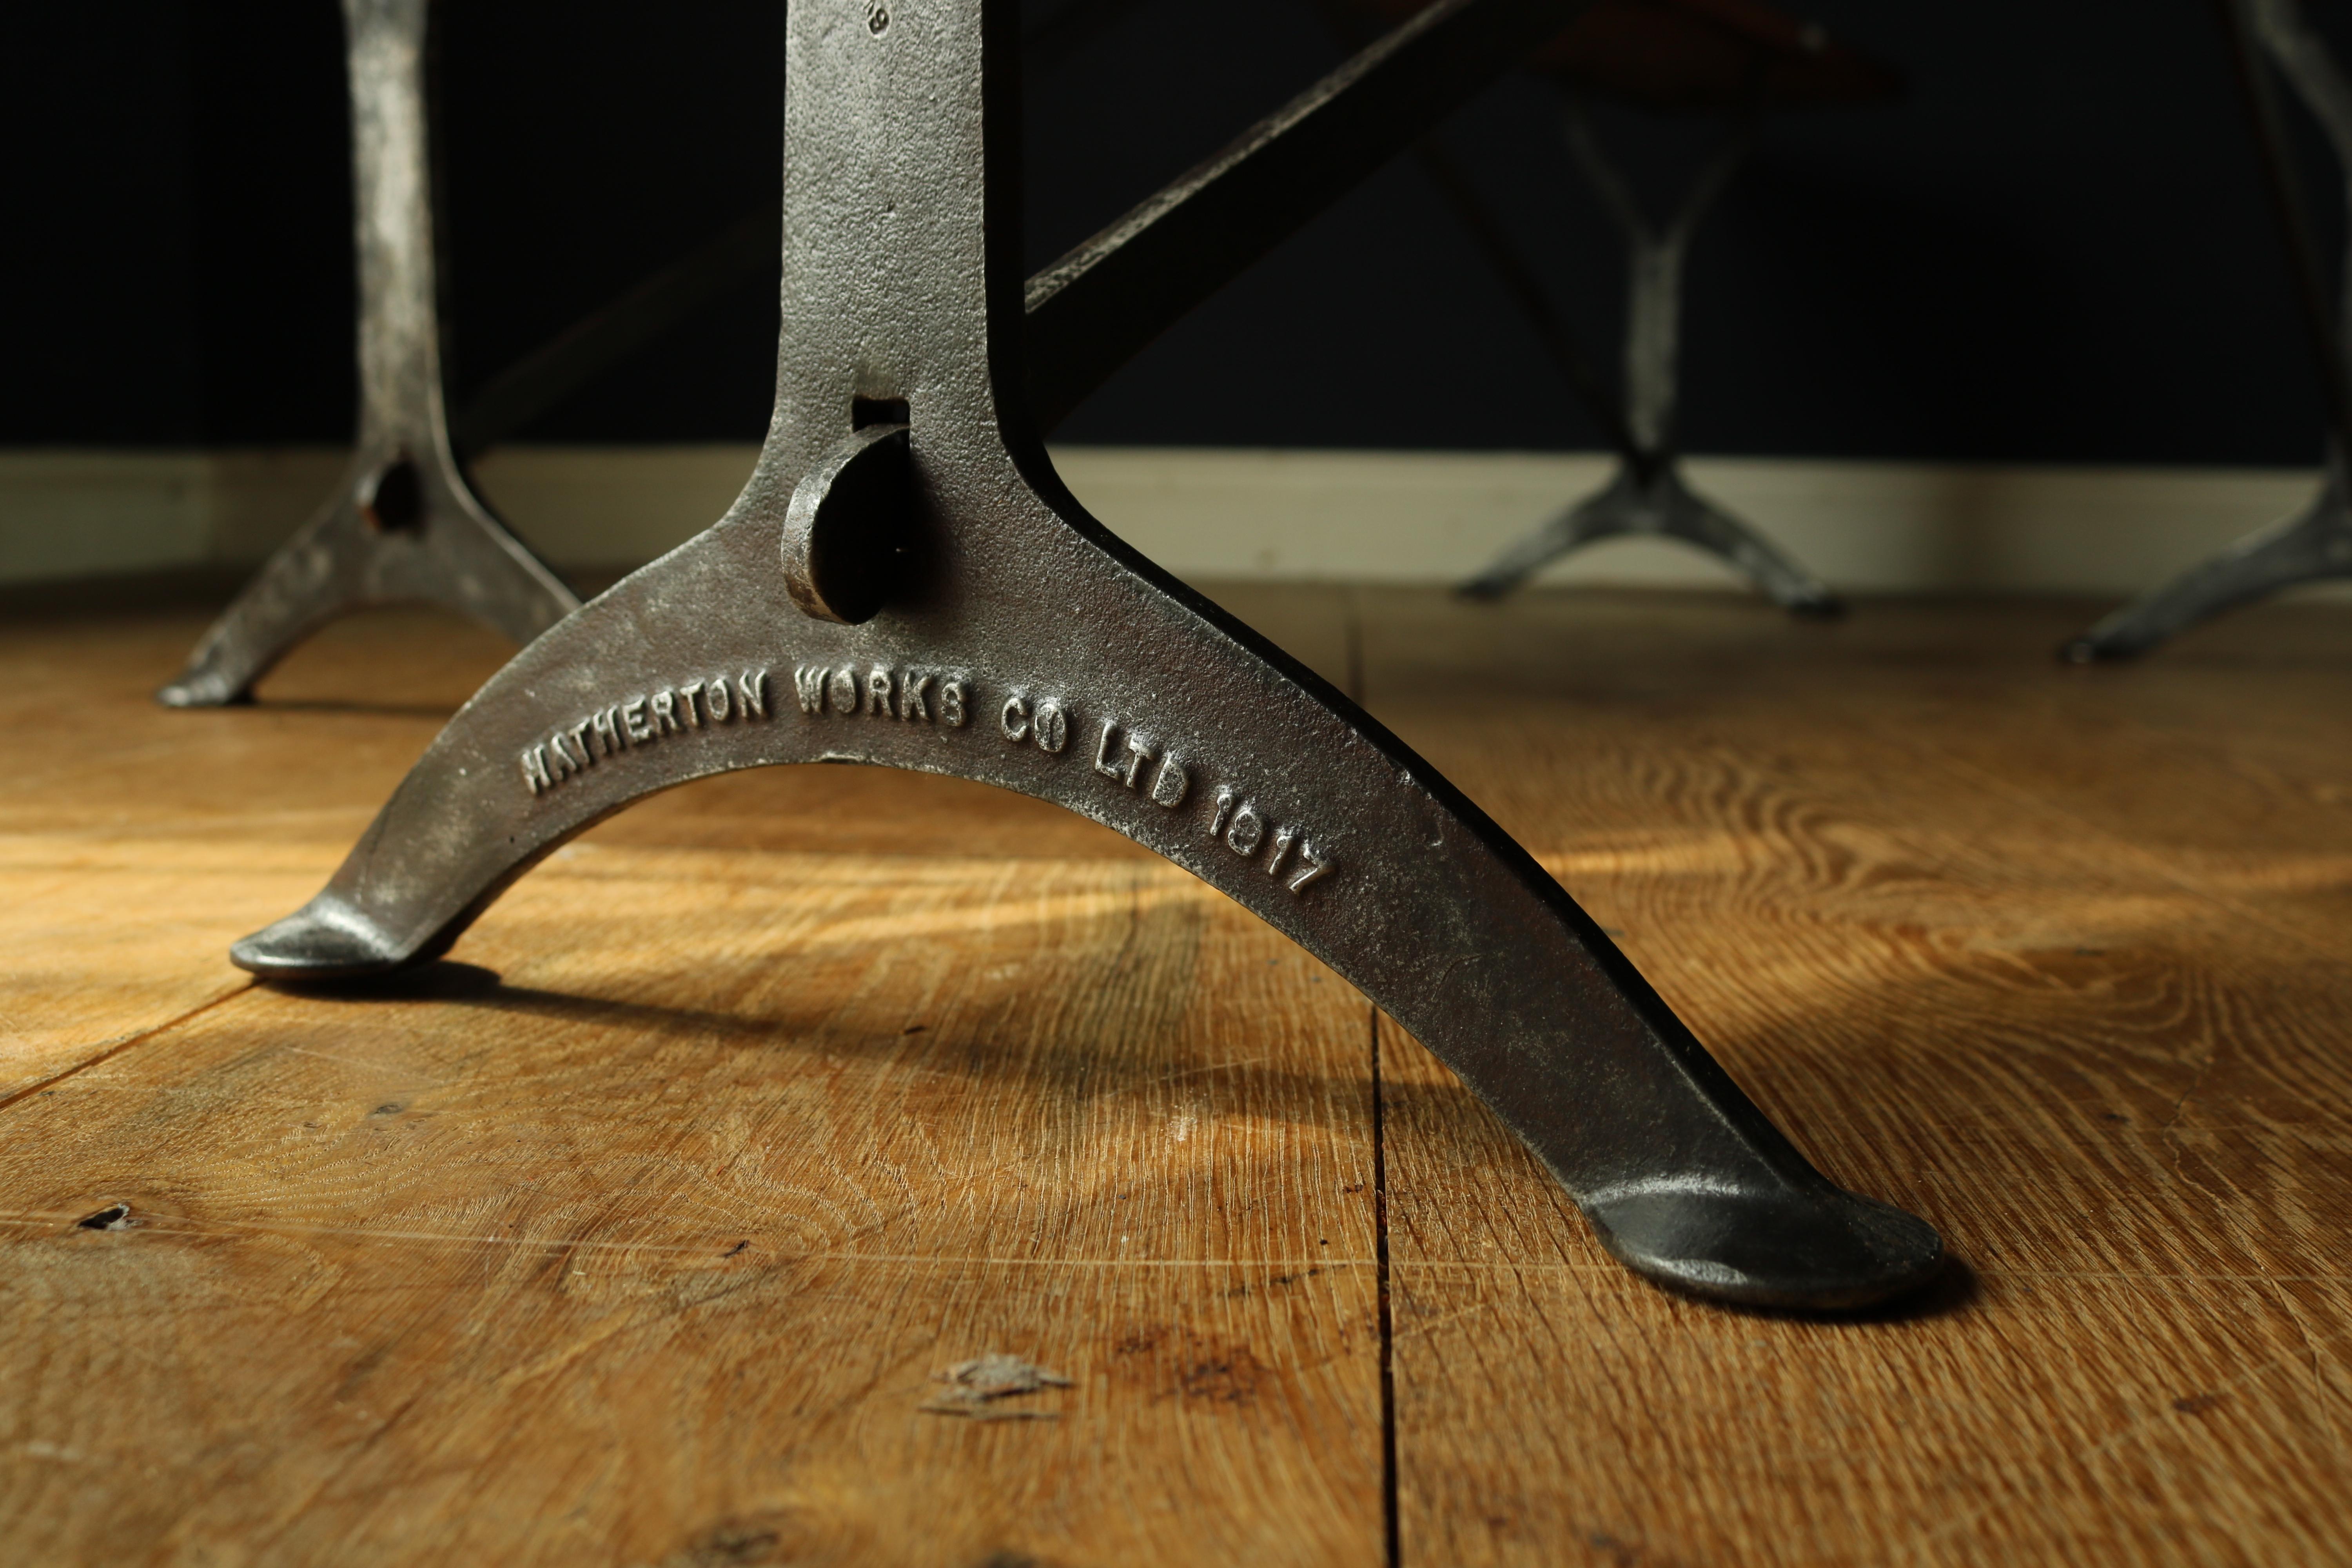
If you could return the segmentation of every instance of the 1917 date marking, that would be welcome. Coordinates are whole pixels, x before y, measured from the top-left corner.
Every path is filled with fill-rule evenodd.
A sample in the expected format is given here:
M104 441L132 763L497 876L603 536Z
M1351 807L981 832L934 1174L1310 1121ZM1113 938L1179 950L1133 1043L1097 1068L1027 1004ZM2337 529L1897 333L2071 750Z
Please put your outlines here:
M1245 860L1258 861L1263 849L1263 869L1293 894L1299 894L1332 871L1332 863L1300 825L1270 823L1257 806L1232 786L1220 786L1205 798L1206 833ZM1193 790L1192 764L1117 717L1093 719L1089 772L1172 813L1199 796ZM1005 697L999 714L1000 731L1007 744L1035 747L1051 757L1066 751L1076 720L1072 709L1055 699L1034 698L1018 689Z
M1266 848L1263 868L1296 895L1328 874L1333 867L1329 859L1318 852L1303 829L1294 825L1274 825L1265 818L1255 804L1230 788L1220 788L1210 805L1206 829L1209 837L1221 840L1229 850L1245 859L1255 859L1261 847Z

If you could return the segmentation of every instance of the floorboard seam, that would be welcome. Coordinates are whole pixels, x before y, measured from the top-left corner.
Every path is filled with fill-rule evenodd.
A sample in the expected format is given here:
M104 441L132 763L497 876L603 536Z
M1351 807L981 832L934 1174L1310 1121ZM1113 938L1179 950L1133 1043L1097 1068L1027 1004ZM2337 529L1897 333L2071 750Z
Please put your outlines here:
M1381 1414L1383 1535L1388 1568L1401 1568L1401 1542L1396 1408L1393 1366L1394 1332L1391 1297L1390 1242L1385 1162L1384 1108L1379 1009L1370 1009L1370 1028L1377 1307L1379 1324L1379 1376Z
M253 989L257 982L249 981L183 1014L152 1026L121 1037L87 1058L0 1099L0 1113L10 1110L19 1102L44 1092L161 1034L187 1022Z

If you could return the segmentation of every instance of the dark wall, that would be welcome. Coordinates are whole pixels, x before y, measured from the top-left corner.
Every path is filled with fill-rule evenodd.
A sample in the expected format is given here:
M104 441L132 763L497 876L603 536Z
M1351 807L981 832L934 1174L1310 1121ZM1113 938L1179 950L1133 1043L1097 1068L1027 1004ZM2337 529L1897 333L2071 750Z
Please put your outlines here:
M1780 115L1694 250L1685 352L1685 445L1710 452L2131 462L2307 462L2319 453L2317 394L2218 26L2205 0L2147 0L2134 8L1985 0L1966 7L1821 0L1808 10L1842 39L1902 65L1912 90L1897 107ZM15 10L0 64L9 173L0 270L0 444L268 442L343 438L352 422L348 173L339 19L331 0L121 0ZM774 0L702 0L691 6L446 4L436 44L455 395L776 192L783 8ZM1110 442L1539 447L1593 446L1595 436L1414 165L1405 162L1353 195L1143 355L1063 426L1065 438ZM1045 262L1325 70L1339 54L1304 0L1099 0L1109 24L1033 58L1027 90L1029 251ZM613 441L756 438L772 393L773 276L750 278L685 326L538 421L534 438ZM1618 247L1559 144L1557 97L1539 81L1510 80L1461 114L1445 132L1604 364L1614 363ZM1702 153L1710 127L1616 112L1602 127L1646 190L1663 196Z

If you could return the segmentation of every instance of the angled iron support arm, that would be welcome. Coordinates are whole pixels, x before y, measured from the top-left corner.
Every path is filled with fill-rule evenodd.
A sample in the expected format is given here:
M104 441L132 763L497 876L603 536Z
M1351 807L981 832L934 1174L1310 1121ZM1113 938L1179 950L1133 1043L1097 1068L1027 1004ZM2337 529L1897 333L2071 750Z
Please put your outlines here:
M1029 416L1046 430L1154 338L1513 66L1589 4L1591 0L1440 0L1370 45L1217 153L1028 279Z
M1459 0L1366 46L1290 104L1028 281L1034 408L1047 431L1130 357L1378 167L1390 151L1436 122L1505 69L1529 46L1526 0ZM451 424L460 461L478 456L776 258L776 212L771 207L743 216L510 364L475 393ZM1024 45L1030 57L1052 53L1129 10L1134 0L1079 0L1034 28ZM1171 267L1165 258L1209 231L1214 240ZM1361 147L1349 139L1367 123L1380 131ZM1346 155L1315 155L1315 142L1343 146Z
M1077 248L1030 278L1027 288L1034 413L1048 431L1125 361L1512 64L1543 35L1539 18L1570 14L1591 0L1451 0L1364 47L1277 112ZM478 390L453 420L453 439L461 459L478 455L740 280L773 265L777 225L773 207L751 212L542 344ZM1028 55L1051 55L1131 8L1132 0L1083 0L1049 18L1024 41Z
M617 295L499 372L469 397L451 422L451 438L461 461L472 460L709 304L730 288L773 267L779 238L779 215L772 202L731 223L682 258Z
M891 8L793 0L789 16L784 285L777 405L755 477L721 522L610 591L524 650L454 717L318 899L235 948L236 962L269 978L318 981L405 965L445 951L504 888L563 841L646 795L719 772L779 763L847 760L972 778L1054 802L1118 831L1203 879L1330 963L1444 1058L1547 1162L1620 1259L1660 1283L1725 1300L1822 1308L1860 1306L1916 1285L1937 1268L1941 1242L1922 1221L1832 1185L1748 1100L1600 930L1524 851L1407 747L1343 697L1117 540L1071 499L1017 408L1022 375L1013 94L997 72L1012 5L982 0Z

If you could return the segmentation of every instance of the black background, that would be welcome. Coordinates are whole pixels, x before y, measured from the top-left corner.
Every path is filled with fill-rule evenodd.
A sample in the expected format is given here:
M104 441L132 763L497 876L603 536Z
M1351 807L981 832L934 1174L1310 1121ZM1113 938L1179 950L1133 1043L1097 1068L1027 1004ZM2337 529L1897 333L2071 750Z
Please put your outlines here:
M1900 65L1911 87L1898 106L1778 115L1693 252L1685 359L1685 446L1714 453L2148 463L2302 463L2320 454L2318 394L2217 18L2204 0L1945 5L1824 0L1806 9L1842 40ZM10 9L0 55L7 164L0 243L0 445L338 441L352 428L350 202L340 14L331 0L91 0ZM778 1L453 0L436 14L447 298L456 400L519 354L774 194L780 178L782 5ZM1410 160L1361 188L1142 355L1061 427L1062 439L1105 442L1349 447L1580 447L1597 438ZM1076 50L1033 64L1025 88L1029 257L1045 262L1310 81L1340 55L1304 0L1142 0ZM753 279L524 432L551 441L756 439L772 400L775 279ZM1559 147L1557 94L1538 80L1507 80L1454 120L1444 135L1541 261L1558 302L1612 363L1622 276L1615 242ZM1696 163L1709 126L1617 111L1602 129L1654 201ZM2333 189L2316 145L2305 147L2314 190Z

